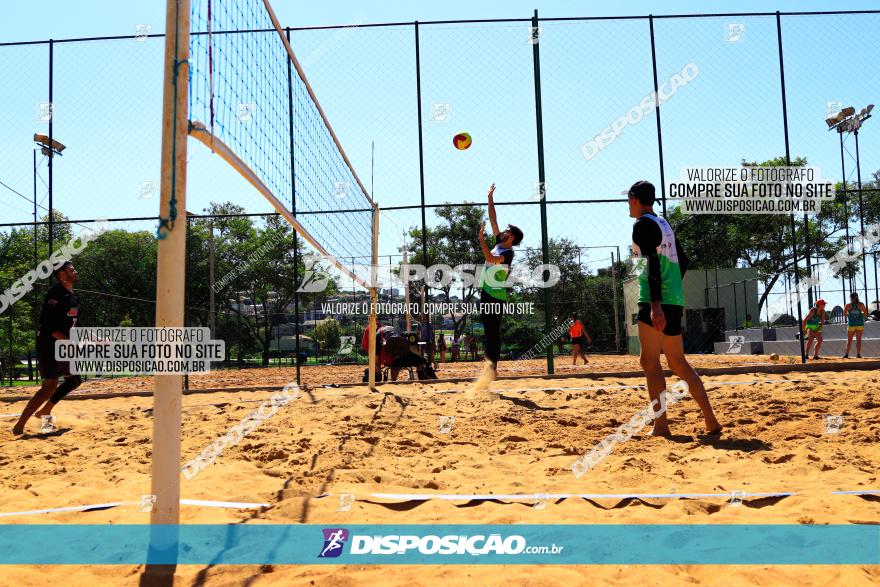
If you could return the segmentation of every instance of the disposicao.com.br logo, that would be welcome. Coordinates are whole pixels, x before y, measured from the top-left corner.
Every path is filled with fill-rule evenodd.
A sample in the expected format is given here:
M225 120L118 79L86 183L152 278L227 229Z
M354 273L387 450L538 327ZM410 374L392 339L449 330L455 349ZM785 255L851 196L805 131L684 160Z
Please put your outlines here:
M323 529L323 547L318 558L335 558L342 554L345 543L350 541L349 555L469 555L473 556L490 555L508 555L561 554L565 546L555 545L529 546L523 536L515 534L503 537L498 533L469 535L441 535L428 534L423 536L415 535L351 535L347 529L340 528Z

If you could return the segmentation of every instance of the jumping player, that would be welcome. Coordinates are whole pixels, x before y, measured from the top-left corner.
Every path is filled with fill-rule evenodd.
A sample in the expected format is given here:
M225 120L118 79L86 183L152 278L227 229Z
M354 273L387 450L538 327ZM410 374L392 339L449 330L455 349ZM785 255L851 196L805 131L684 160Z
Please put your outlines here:
M55 340L68 340L71 328L77 326L79 302L73 288L78 280L78 275L72 263L68 261L54 271L57 282L46 294L40 315L36 346L39 370L43 381L41 387L27 404L12 431L16 435L23 434L25 425L32 415L49 416L55 405L82 383L80 375L71 375L69 371L69 363L56 361L55 354ZM64 375L64 381L59 387L58 377Z
M823 339L821 331L826 319L825 307L826 303L824 299L818 299L816 305L808 313L803 322L802 327L804 335L808 335L805 352L806 356L809 357L812 344L815 339L816 345L813 357L814 360L822 359L819 354Z
M681 323L684 303L682 279L687 267L687 260L677 243L669 223L654 212L655 187L647 181L637 181L628 192L629 216L637 219L632 231L633 252L643 265L638 276L639 293L638 332L641 349L640 362L646 374L649 397L655 411L653 435L666 436L670 434L665 407L665 398L660 397L666 386L660 359L661 352L665 355L671 370L688 385L690 394L702 410L707 434L720 434L722 428L715 416L701 379L688 363L684 354Z
M571 324L569 328L569 333L572 345L572 352L573 366L577 364L577 358L582 357L585 365L589 362L588 361L585 351L586 346L592 342L582 323L577 317L577 312L571 313Z
M494 182L488 190L488 214L492 232L495 237L495 246L490 251L484 235L485 221L481 225L478 236L485 262L481 277L481 320L484 326L486 360L480 377L475 381L471 391L483 391L497 376L497 364L500 359L501 347L501 327L502 313L499 307L507 301L507 286L498 284L506 281L514 255L513 247L519 244L523 238L523 232L515 225L508 225L504 231L499 230L493 198L495 187Z
M844 313L847 317L847 322L848 326L847 333L847 341L845 353L842 358L848 358L853 338L855 336L857 343L857 358L861 358L862 340L865 321L868 314L866 306L860 302L857 293L851 293L850 298L850 303L845 306Z

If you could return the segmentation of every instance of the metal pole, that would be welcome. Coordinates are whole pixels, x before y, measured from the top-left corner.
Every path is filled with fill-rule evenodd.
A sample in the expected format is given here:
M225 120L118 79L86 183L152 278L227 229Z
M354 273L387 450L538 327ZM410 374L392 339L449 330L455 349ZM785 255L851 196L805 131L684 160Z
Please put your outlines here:
M804 230L805 258L807 273L808 276L812 277L811 256L809 237L809 221L808 216L805 212L803 216ZM811 308L812 307L813 301L813 288L811 284L808 290L808 302Z
M747 285L748 281L743 279L743 285L744 305L744 309L745 319L748 320L749 311L748 304Z
M788 314L793 317L793 312L794 314L793 308L791 304L791 290L790 277L787 272L785 275L785 290L786 298L789 302Z
M665 217L667 213L665 187L665 178L662 139L662 132L659 100L657 98L659 89L654 28L654 20L653 15L649 15L649 26L653 76L656 116L656 121L658 148L660 171L660 181L661 197L663 216Z
M412 330L410 307L410 288L408 282L404 284L404 299L406 330L407 334ZM405 266L408 262L408 252L405 244L403 250L403 263Z
M9 341L9 385L11 388L14 384L15 360L14 356L13 337L13 315L14 309L10 306L7 320L8 318L9 329L8 327Z
M297 216L296 203L296 192L294 112L292 93L292 81L291 62L288 58L287 63L288 89L288 96L290 143L291 187L291 213L295 220ZM298 232L294 231L293 251L294 255L294 301L295 325L294 329L295 337L295 364L297 385L301 384L300 350L299 311L299 287L297 283L299 276ZM289 26L286 30L286 35L289 45L291 36Z
M732 297L733 297L735 316L735 330L737 333L740 328L740 323L738 319L738 305L736 297L736 282L731 282L730 286L731 285L733 289Z
M545 266L550 264L547 222L546 193L544 157L543 129L541 91L540 68L539 35L533 44L533 60L535 95L538 166L538 177L542 196L539 201L541 221L542 261ZM552 298L550 288L543 288L545 313L545 332L548 336L553 331L552 308ZM548 374L554 374L553 345L547 347L547 364ZM536 8L532 19L533 35L539 27L538 12Z
M38 253L38 227L37 180L37 149L33 149L33 216L34 220L33 233L33 260L35 268L39 264ZM31 351L29 347L28 356L28 360L29 380L33 380L33 363L31 357ZM38 335L38 325L35 323L34 337L32 341L35 345L36 339Z
M857 184L859 191L859 209L860 233L864 239L865 235L864 218L864 204L860 171L859 131L857 127L854 131L855 138L856 160ZM862 252L861 253L863 269L865 303L868 303L868 293L866 257L866 253L863 240Z
M704 293L704 299L705 307L708 308L709 306L709 297L708 274L708 269L704 267L704 280L705 284Z
M846 251L849 255L849 196L846 192L846 165L843 148L843 132L837 132L840 136L840 173L843 180L843 205L844 229L846 232ZM846 292L846 271L840 271L840 289L841 293Z
M54 72L53 68L54 58L54 42L51 38L49 41L49 121L48 136L49 140L48 167L48 206L49 210L48 229L48 240L49 256L53 251L53 235L54 219L53 196L53 161L54 150L53 135L54 113L53 88Z
M716 308L721 308L720 301L720 292L718 276L718 270L717 265L714 269L715 279L716 304Z
M34 266L39 265L38 254L38 226L37 191L37 149L33 149L33 214L34 220L33 237L34 259Z
M848 201L847 186L845 170L844 141L842 132L839 132L840 142L841 166L843 185L843 197L845 224L845 242L848 255L850 251L849 220L848 213ZM843 294L846 289L846 280L845 273L847 272L842 270L840 274L841 284L841 293Z
M418 130L419 160L420 202L421 206L422 242L422 265L428 266L427 253L427 248L425 194L424 169L423 134L421 85L420 51L419 28L419 21L414 21L415 41L416 81ZM422 284L423 296L427 288L426 284Z
M877 253L876 249L873 253L875 274L875 300L880 300L880 284L878 284L878 274Z
M784 135L787 167L791 165L787 112L787 104L784 73L784 61L780 12L776 11L776 16L778 49L780 70L781 96L782 102ZM790 220L792 235L792 252L794 264L795 289L800 293L798 268L797 247L796 228L794 214L790 214ZM799 339L800 343L802 364L806 362L806 358L804 346L804 337L800 335ZM797 303L798 325L802 324L802 308L800 298L798 295Z
M615 337L617 351L620 352L621 350L620 323L618 319L619 314L618 305L618 301L616 279L616 273L614 252L612 250L611 255L611 276L613 296L613 302Z
M370 334L368 344L368 386L371 391L376 391L376 355L379 349L377 349L377 338L378 326L376 306L378 302L378 298L376 284L376 274L378 259L379 217L378 208L374 207L372 213L373 236L372 241L371 268L369 293L370 307L368 328Z
M214 287L215 283L215 252L214 229L214 220L213 216L210 220L209 247L209 305L210 309L209 320L209 325L212 339L216 338L216 318L215 291Z

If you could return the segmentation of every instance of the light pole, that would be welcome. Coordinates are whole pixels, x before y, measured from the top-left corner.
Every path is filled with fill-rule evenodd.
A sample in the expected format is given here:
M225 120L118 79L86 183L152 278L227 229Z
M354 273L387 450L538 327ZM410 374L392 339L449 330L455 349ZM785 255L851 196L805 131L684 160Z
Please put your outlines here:
M875 105L871 104L857 112L854 107L846 107L836 114L826 119L828 130L836 129L840 137L841 164L843 176L843 184L844 194L846 199L846 181L844 161L844 133L850 133L855 136L857 185L859 204L860 233L864 239L864 203L860 170L859 135L859 130L862 125L870 116ZM866 264L866 254L863 249L861 255L863 269L865 302L868 298L868 280ZM849 252L849 219L845 202L847 251ZM875 262L875 283L877 268Z
M53 253L53 225L54 223L53 212L52 185L51 181L52 161L55 155L61 155L66 146L49 136L37 134L34 134L33 140L41 149L42 154L49 158L48 162L50 175L49 194L49 209L48 232L49 254ZM36 162L35 164L35 174L36 172ZM35 194L35 204L36 202L36 192ZM36 203L35 205L35 215L36 213Z

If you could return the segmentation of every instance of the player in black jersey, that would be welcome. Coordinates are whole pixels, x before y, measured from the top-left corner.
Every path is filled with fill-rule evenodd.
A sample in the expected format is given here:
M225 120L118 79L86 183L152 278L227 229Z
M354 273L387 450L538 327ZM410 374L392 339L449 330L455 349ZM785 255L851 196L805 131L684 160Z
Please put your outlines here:
M55 357L55 341L68 339L72 328L77 326L79 306L78 300L73 288L78 279L78 275L72 263L68 261L54 271L57 282L46 294L40 316L36 348L40 374L43 380L41 387L25 407L13 430L13 434L18 435L23 434L25 425L32 415L43 416L50 415L53 407L64 397L79 386L82 381L80 376L70 374L69 363L57 361ZM58 380L60 376L64 376L64 381L59 387Z

